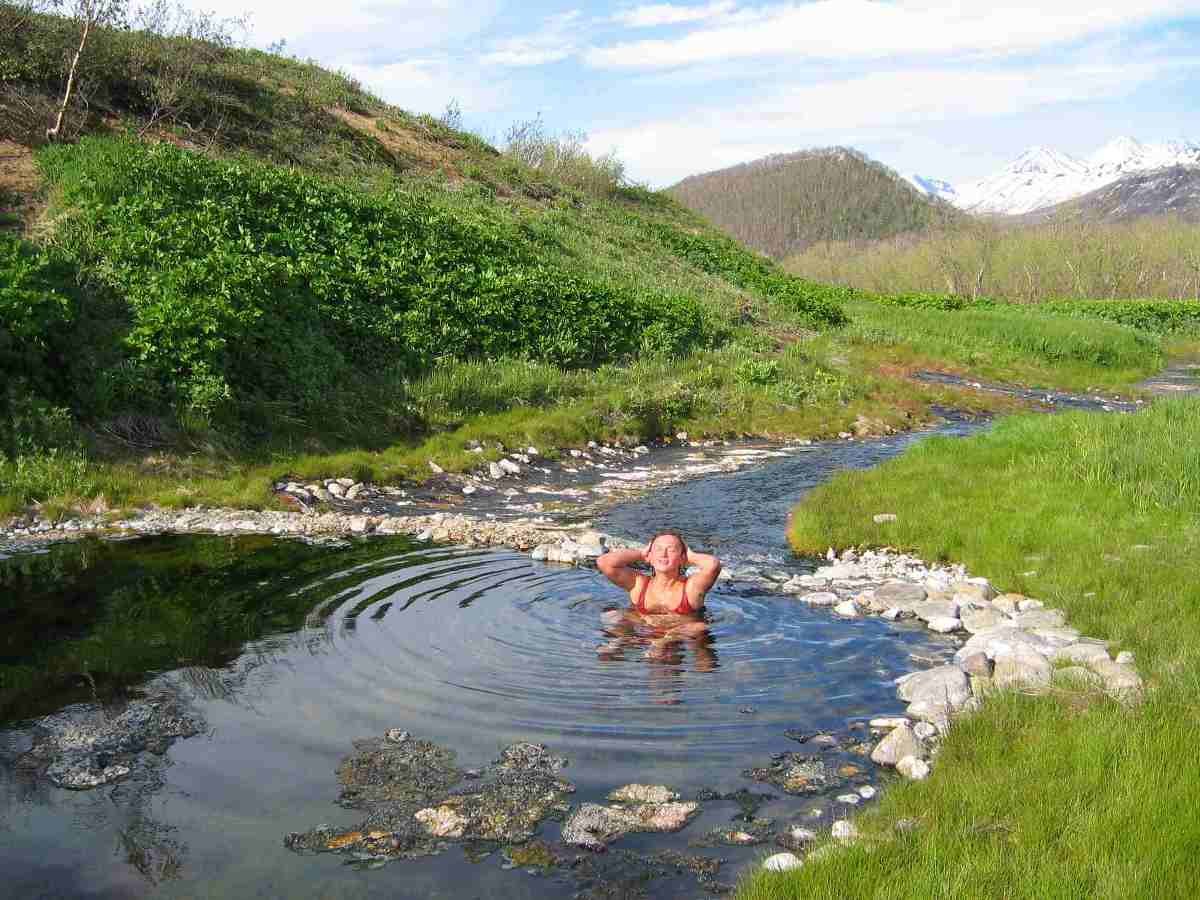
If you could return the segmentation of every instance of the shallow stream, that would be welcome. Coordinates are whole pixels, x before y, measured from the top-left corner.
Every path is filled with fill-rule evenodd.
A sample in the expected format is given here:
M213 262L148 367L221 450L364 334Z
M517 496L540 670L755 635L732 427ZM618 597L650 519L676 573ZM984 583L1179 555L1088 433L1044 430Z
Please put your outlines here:
M833 795L880 780L863 751L869 717L902 712L892 680L952 651L953 643L921 628L869 618L846 621L763 586L762 574L779 578L812 569L814 561L794 558L784 539L787 512L801 495L840 468L873 466L924 435L793 447L743 471L684 482L607 511L596 523L601 530L641 540L664 526L680 529L695 546L719 554L732 574L709 594L710 638L654 655L636 641L616 649L601 625L602 612L629 601L594 570L534 563L524 554L422 545L400 538L367 538L336 547L258 537L160 537L118 542L82 542L0 562L0 611L7 625L0 646L0 847L1 895L17 897L573 897L589 885L570 869L537 876L506 866L499 849L452 846L439 855L364 870L335 855L302 856L283 847L283 836L322 823L348 828L362 816L338 807L335 770L354 740L398 727L455 750L461 767L483 767L512 741L539 741L571 762L563 774L578 787L570 802L600 801L606 792L628 782L666 784L688 799L745 790L771 794L753 815L819 829L846 812ZM41 726L121 708L122 697L143 692L174 697L204 721L202 733L176 739L162 755L143 753L129 778L85 792L60 789L18 765ZM718 881L732 884L741 868L777 847L695 846L711 828L728 827L743 810L733 799L709 799L698 819L678 834L627 836L613 846L646 853L669 849L723 859ZM798 741L819 732L838 742L820 751L860 772L827 792L794 797L742 775L779 754L814 749ZM696 881L683 877L657 882L649 896L699 896ZM539 837L555 845L561 825L548 820ZM938 431L958 435L980 426L961 423Z

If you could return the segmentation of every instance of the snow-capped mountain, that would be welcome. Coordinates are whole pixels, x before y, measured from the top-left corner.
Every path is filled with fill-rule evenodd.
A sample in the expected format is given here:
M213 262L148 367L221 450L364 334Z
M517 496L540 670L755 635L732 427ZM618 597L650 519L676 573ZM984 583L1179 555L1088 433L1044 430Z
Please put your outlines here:
M952 203L956 202L957 194L955 188L948 182L911 173L902 176L905 180L923 194Z
M984 214L1023 214L1084 195L1114 182L1127 175L1174 166L1200 167L1200 143L1174 141L1146 145L1130 137L1122 136L1111 141L1084 160L1044 147L1030 148L1002 171L956 188L933 179L919 178L907 179L928 194L938 196L969 212ZM939 186L938 192L926 187L922 183Z

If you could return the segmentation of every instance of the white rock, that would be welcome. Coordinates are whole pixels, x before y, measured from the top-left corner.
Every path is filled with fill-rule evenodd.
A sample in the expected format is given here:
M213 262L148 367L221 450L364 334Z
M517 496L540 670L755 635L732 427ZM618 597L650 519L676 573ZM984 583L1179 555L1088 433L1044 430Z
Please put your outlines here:
M856 793L852 794L848 794L838 795L836 798L837 802L849 805L855 806L860 803L862 798Z
M1017 602L1017 608L1019 612L1026 612L1039 610L1044 608L1044 603L1038 600L1029 598L1024 598Z
M966 606L960 609L959 614L964 629L973 634L999 625L1006 620L1006 615L994 606L980 607Z
M1050 658L1054 661L1066 661L1080 663L1087 665L1096 660L1104 662L1109 662L1108 651L1103 643L1088 639L1084 639L1078 642L1057 648L1052 653Z
M898 521L898 517L896 514L888 513L882 513L873 515L873 521L877 524L889 523Z
M962 629L962 622L956 617L935 617L928 620L926 624L928 629L937 633L953 633Z
M847 600L839 603L834 607L834 613L842 617L849 618L855 618L859 616L858 608L852 600Z
M905 717L878 717L870 720L868 725L872 728L883 730L888 730L893 729L902 725L906 726L910 725L910 720Z
M896 766L898 772L911 780L924 780L930 773L930 767L925 761L914 756L908 756L898 762Z
M836 594L829 592L814 592L797 597L800 600L813 606L832 606L838 604L840 599Z
M1053 609L1029 609L1031 610L1018 612L1013 618L1013 625L1030 630L1056 628L1064 626L1066 622L1065 614L1061 610Z
M907 756L924 756L924 750L921 744L910 727L903 725L897 727L881 740L871 753L871 760L880 765L894 766L901 759Z
M952 601L944 601L929 600L912 605L911 610L916 617L924 621L928 621L934 618L958 618L958 604Z
M1135 656L1133 652L1129 651L1121 651L1115 658L1116 665L1127 666L1133 666L1135 662Z
M900 683L897 692L900 699L911 702L930 702L944 704L952 710L962 706L971 696L970 686L966 675L957 665L945 665L939 667L914 673L903 678Z
M437 464L433 461L429 459L428 465L431 470L434 474L444 474L444 469Z
M472 485L464 485L462 488L462 493L465 495L470 495L476 492L476 487Z
M499 468L505 473L512 475L518 475L522 472L520 465L510 459L504 458L498 462Z
M489 462L488 468L490 477L494 479L500 479L504 476L505 472L501 466L495 462Z
M936 727L927 721L922 721L915 724L913 727L914 734L923 741L927 741L937 736L938 731Z
M1018 645L1012 651L996 655L992 679L995 686L999 688L1012 687L1037 690L1044 688L1050 683L1053 667L1047 656L1028 646Z
M834 839L844 842L849 842L855 840L858 836L858 831L855 825L851 822L847 820L840 820L833 823L831 831L831 834Z
M877 794L876 788L870 785L862 785L857 790L860 797L866 800L874 798Z
M881 617L890 621L894 621L900 618L902 614L902 611L900 607L892 607L881 613Z
M779 872L797 868L802 865L802 859L791 852L780 852L767 857L762 864L765 870Z

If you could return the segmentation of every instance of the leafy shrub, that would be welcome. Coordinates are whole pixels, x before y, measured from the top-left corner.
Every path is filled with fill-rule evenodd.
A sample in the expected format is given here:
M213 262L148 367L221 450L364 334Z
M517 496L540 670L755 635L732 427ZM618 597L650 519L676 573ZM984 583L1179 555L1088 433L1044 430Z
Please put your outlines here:
M808 324L818 328L844 324L846 319L840 303L855 296L854 290L840 286L819 284L787 274L770 261L755 255L730 239L711 233L692 233L663 222L638 221L644 233L674 254L705 272L721 277L744 289L756 293L786 309Z
M739 384L764 386L774 384L780 380L780 364L778 360L770 359L747 359L737 365L734 370L734 378Z
M693 387L682 383L674 383L662 387L651 393L635 391L621 398L617 410L641 439L650 440L673 433L689 418L709 404L709 398Z
M1156 333L1200 333L1200 302L1182 300L1085 300L1081 301L1050 301L1033 307L1040 311L1068 317L1101 319Z
M39 159L61 202L76 210L60 231L61 244L126 303L131 326L122 339L125 360L107 379L112 392L124 401L172 407L220 417L263 398L298 412L317 413L336 387L390 365L403 374L427 370L438 359L522 357L574 368L629 356L650 345L672 355L711 341L714 331L697 301L588 278L545 262L525 234L489 206L446 208L434 194L395 190L374 196L266 165L215 161L168 145L145 146L122 140L88 139L75 148L51 147Z

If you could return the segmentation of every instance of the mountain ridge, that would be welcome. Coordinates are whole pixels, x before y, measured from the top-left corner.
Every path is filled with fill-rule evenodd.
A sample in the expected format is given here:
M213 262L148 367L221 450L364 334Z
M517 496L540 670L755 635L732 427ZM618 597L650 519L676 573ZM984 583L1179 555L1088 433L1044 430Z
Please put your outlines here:
M918 175L905 176L908 181L931 196L936 196L967 212L978 215L1022 215L1057 206L1105 187L1128 175L1175 167L1200 167L1200 143L1189 141L1172 141L1145 143L1123 134L1111 140L1083 160L1041 144L1031 147L999 171L961 186Z
M781 258L822 240L873 240L922 229L960 217L961 213L919 188L887 166L852 148L837 146L772 155L730 167L689 176L666 190L667 194L740 241L769 256Z

